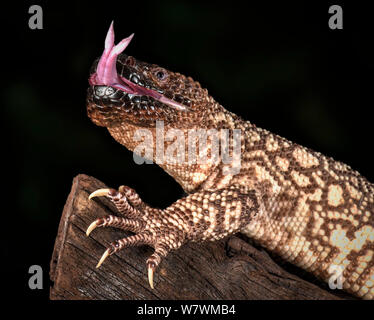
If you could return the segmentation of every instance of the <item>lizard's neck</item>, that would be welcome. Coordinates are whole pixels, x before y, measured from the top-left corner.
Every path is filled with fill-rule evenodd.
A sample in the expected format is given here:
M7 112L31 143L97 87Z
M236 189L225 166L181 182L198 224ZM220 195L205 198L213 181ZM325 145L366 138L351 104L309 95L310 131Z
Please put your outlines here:
M214 183L222 176L227 175L222 172L229 169L236 163L225 163L222 158L222 140L226 138L229 145L227 156L232 159L233 143L232 129L240 129L239 140L240 156L244 148L242 132L250 122L245 122L235 115L227 111L222 107L217 105L214 113L210 113L199 126L197 122L193 128L177 128L177 124L165 124L161 122L155 127L142 128L132 124L128 123L113 127L108 128L111 135L120 143L128 149L145 158L150 159L161 167L177 181L186 192L190 193L200 189L215 188ZM206 150L207 155L206 159L202 158L203 150ZM230 177L222 177L226 181L230 181ZM222 136L222 132L228 133L228 136ZM212 152L213 147L217 150L218 146L218 152ZM215 154L219 158L214 158Z
M203 163L188 163L188 153L189 135L192 133L187 129L169 130L170 128L157 126L157 128L140 128L131 124L127 124L120 127L107 128L111 135L120 143L130 150L134 152L134 159L138 164L156 163L175 179L187 193L194 192L215 170L218 165L209 161ZM145 159L137 157L140 156Z

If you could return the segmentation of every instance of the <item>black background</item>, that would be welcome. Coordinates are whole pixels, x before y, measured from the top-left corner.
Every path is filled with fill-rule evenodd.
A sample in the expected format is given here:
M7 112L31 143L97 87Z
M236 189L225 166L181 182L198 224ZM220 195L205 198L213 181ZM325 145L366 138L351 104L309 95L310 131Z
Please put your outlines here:
M372 78L374 66L372 11L364 4L344 3L340 1L320 3L283 3L245 4L239 3L171 1L80 2L76 3L44 1L22 2L9 6L2 12L4 19L2 52L9 55L3 62L1 93L3 115L3 141L8 151L4 157L9 162L2 166L7 179L4 183L2 221L5 237L2 258L9 271L6 277L11 286L7 297L48 299L49 282L48 278L49 264L59 221L74 176L80 173L92 175L112 187L125 184L135 188L146 202L158 207L166 207L181 196L182 191L179 185L156 165L135 165L130 152L113 140L105 128L95 126L86 115L85 101L88 74L92 61L102 53L105 35L113 19L117 42L135 31L135 37L125 52L135 57L193 77L206 87L214 98L228 109L259 126L346 163L366 176L370 181L374 181L373 157ZM27 284L29 267L34 264L42 265L44 272L44 290L29 290ZM330 30L328 26L328 7L333 4L340 4L343 9L344 30ZM28 26L28 9L31 4L42 5L44 17L43 30L30 30Z

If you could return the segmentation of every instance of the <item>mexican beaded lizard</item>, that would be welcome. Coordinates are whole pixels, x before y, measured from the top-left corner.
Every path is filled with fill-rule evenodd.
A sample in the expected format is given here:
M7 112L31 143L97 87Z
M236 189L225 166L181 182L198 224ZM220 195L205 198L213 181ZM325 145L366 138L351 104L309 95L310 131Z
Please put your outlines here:
M365 299L374 299L374 185L348 166L307 148L298 145L258 127L223 108L199 84L189 77L172 72L153 64L144 63L122 53L131 40L132 35L114 46L114 32L111 24L106 38L104 51L100 59L95 62L90 76L87 103L87 113L95 124L106 127L115 140L133 152L141 142L152 150L151 159L157 163L180 184L188 195L162 210L150 207L142 201L136 192L129 187L121 186L118 191L111 189L99 189L89 196L106 196L113 202L124 217L111 216L97 219L87 228L87 236L96 227L109 226L132 231L135 235L113 242L104 253L97 267L111 254L126 247L138 245L151 245L155 251L147 260L149 282L153 289L153 272L170 250L180 248L185 242L216 240L237 232L241 232L290 262L312 273L320 279L327 281L331 278L332 267L342 272L343 289ZM222 153L216 162L209 151L207 161L203 162L172 161L172 157L160 159L156 149L161 146L165 151L175 140L156 141L156 121L162 122L165 132L171 129L178 129L184 139L183 145L178 145L176 153L187 149L188 136L192 129L207 130L240 130L239 149L240 157L228 164L222 161ZM134 139L139 129L146 129L152 134L151 139ZM207 139L208 149L212 147L214 138ZM238 172L228 170L239 166Z

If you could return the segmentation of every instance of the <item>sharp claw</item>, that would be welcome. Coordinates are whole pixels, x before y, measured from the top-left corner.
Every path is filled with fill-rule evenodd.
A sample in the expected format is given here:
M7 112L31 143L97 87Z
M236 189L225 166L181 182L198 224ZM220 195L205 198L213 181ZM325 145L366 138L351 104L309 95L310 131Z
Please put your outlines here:
M100 223L96 220L97 221L92 222L89 227L88 227L86 232L86 236L90 236L89 235Z
M102 188L104 189L99 189L91 193L88 198L90 200L94 197L103 196L107 196L110 191L110 189L106 188Z
M108 248L104 253L98 263L96 267L97 268L99 268L101 265L110 254L110 249Z
M149 283L151 288L154 289L153 280L154 273L154 269L150 266L148 266L148 277Z

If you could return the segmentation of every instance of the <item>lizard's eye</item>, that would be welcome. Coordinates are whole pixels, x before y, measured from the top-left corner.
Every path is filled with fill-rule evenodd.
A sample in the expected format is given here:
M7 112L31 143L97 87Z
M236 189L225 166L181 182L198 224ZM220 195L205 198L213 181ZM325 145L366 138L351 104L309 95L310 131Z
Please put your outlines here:
M167 79L168 75L166 71L162 70L157 70L155 73L156 76L158 80L159 80L163 81Z

